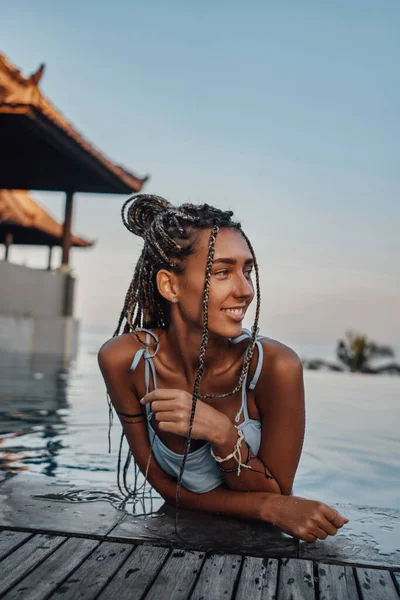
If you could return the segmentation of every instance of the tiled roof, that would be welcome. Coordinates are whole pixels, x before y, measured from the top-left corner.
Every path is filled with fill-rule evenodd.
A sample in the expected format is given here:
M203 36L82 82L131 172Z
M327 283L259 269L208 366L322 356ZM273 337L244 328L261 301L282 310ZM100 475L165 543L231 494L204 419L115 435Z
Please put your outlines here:
M8 111L14 108L16 112L23 107L34 109L46 117L55 125L78 144L84 150L104 166L104 168L111 172L134 192L140 191L148 176L141 178L129 172L123 167L114 164L82 136L64 116L42 93L38 86L39 82L44 71L44 64L37 71L29 77L24 77L21 73L7 58L4 54L0 52L0 112L2 107Z
M0 190L0 229L7 223L26 228L35 229L55 237L62 244L63 226L47 213L38 203L34 201L29 192L25 190ZM93 246L94 242L72 235L70 244L74 246L85 247Z

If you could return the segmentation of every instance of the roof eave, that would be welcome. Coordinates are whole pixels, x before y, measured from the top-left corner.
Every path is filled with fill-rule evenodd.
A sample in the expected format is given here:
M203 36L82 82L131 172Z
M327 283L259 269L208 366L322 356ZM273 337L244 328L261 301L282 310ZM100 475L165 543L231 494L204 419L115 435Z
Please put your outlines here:
M47 142L63 152L67 155L82 163L99 177L99 181L103 181L106 189L105 193L127 194L139 192L149 177L147 176L141 178L131 174L123 168L113 164L107 159L79 134L74 131L74 135L59 123L51 119L36 106L28 104L20 104L0 103L0 113L26 116L37 127L41 135L45 137ZM85 191L77 189L72 191Z

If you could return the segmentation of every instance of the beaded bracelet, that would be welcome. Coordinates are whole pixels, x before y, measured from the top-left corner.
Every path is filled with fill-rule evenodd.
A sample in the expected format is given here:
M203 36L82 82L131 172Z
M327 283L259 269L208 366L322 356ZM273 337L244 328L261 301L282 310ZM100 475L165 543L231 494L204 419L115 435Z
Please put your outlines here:
M224 458L217 456L213 451L211 447L210 451L212 456L217 463L220 463L225 462L233 458L240 464L241 458L240 450L242 442L244 438L242 431L236 427L238 435L238 439L234 447L234 448L233 452Z
M233 472L237 471L237 475L240 476L241 467L252 468L246 464L241 462L241 445L244 440L244 436L241 430L237 427L236 427L238 434L238 439L235 445L233 452L224 458L215 455L211 447L210 450L211 454L219 467L219 463L225 462L233 458L235 459L238 464L237 468L232 470L227 470L224 472ZM220 470L224 471L223 469Z
M253 467L247 466L250 460L254 455L249 445L246 440L244 440L248 450L248 454L245 463L241 463L241 466L244 466L251 469ZM217 465L218 467L221 472L230 473L237 472L239 468L239 466L232 469L226 469L222 467L218 462Z

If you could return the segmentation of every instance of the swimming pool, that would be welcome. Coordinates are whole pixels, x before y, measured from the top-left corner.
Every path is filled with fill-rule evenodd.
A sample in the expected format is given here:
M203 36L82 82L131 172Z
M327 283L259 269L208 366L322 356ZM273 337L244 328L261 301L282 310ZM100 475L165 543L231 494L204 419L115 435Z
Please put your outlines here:
M116 418L112 432L112 454L107 453L108 414L104 384L98 369L96 354L105 336L83 331L78 358L71 365L65 365L55 359L7 354L0 355L0 466L3 472L12 473L44 474L56 481L72 483L82 488L95 486L115 493L117 452L121 428ZM307 416L305 444L294 487L294 494L330 503L340 502L400 509L400 377L305 371Z

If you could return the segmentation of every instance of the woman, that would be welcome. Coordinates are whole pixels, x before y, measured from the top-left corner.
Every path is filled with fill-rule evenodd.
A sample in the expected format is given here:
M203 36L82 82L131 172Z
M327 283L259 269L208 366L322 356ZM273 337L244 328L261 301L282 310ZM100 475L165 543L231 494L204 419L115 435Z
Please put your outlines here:
M186 204L176 208L160 197L141 194L127 200L122 209L123 222L130 231L144 238L144 247L136 268L114 336L99 351L99 364L113 405L121 421L124 433L136 463L149 482L167 502L189 509L269 522L298 539L312 541L334 535L348 520L325 503L292 496L292 487L303 445L305 420L302 366L297 355L285 345L257 334L260 305L258 269L252 246L231 213L205 205L197 206ZM255 322L251 333L242 329L241 323L254 296L251 275L255 271L257 303ZM123 335L118 332L125 319Z

